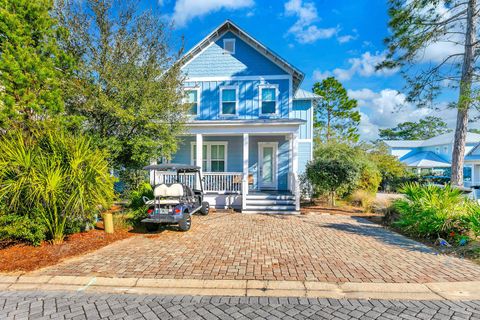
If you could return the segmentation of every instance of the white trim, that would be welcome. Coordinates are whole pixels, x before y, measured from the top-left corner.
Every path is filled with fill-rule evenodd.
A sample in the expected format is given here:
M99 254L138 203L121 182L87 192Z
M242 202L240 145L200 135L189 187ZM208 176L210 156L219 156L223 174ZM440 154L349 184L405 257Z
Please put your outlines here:
M265 124L236 126L223 125L213 125L194 127L187 127L187 134L196 134L198 133L214 135L222 135L224 136L228 134L233 135L241 135L244 133L256 134L277 135L286 134L298 131L298 124L290 125L280 125L270 126Z
M220 94L219 101L220 99L220 113L219 111L220 116L227 117L233 117L238 115L239 95L239 86L237 85L231 85L227 86L219 86ZM223 111L223 96L222 94L223 90L235 90L235 112L232 114L224 114ZM227 101L230 102L232 101Z
M228 172L228 142L226 141L203 141L202 148L202 153L203 151L203 145L207 146L206 163L206 168L202 168L204 173L205 172L211 172L211 160L212 162L211 153L211 146L214 145L220 145L224 146L224 171L222 172ZM196 146L196 141L191 141L191 165L194 165L194 156L193 158L194 153L193 151ZM203 167L203 162L204 160L202 157L202 165Z
M264 116L279 115L279 88L278 84L262 84L258 86L259 102L258 107L259 112L259 116ZM263 113L262 110L262 90L265 89L273 89L271 88L275 89L275 113Z
M187 78L183 81L187 82L191 82L214 81L232 81L239 80L237 81L252 80L256 80L260 81L265 80L287 80L291 78L291 75L287 74L285 75L271 75L249 76L217 76L195 77Z
M288 101L289 106L289 110L288 117L290 118L292 114L293 108L293 98L294 100L293 93L293 80L291 77L289 80L289 103Z
M258 184L257 188L260 190L264 189L277 190L278 190L278 142L258 142L258 169L257 178ZM272 187L262 187L261 181L262 181L260 172L261 168L261 162L263 162L263 147L265 147L266 146L270 146L274 148L273 161L273 177Z
M234 55L236 50L236 43L235 38L224 38L223 41L223 53L225 54L229 54ZM232 52L225 50L225 44L229 42L233 43L233 50Z
M200 87L196 86L194 87L184 87L183 90L186 91L196 91L197 93L197 112L196 114L192 114L188 113L189 116L194 117L200 116L200 112L201 92ZM184 97L184 102L182 103L188 103Z
M309 143L313 141L313 139L297 139L298 142L305 142Z

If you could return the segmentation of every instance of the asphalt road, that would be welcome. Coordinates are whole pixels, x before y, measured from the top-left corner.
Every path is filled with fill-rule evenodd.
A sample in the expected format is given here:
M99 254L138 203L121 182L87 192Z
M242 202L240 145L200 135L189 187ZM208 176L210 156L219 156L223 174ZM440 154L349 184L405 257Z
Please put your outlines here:
M326 299L251 297L219 297L122 295L108 294L88 294L80 292L71 292L7 291L0 293L0 319L165 319L480 319L480 301L412 301L333 299Z

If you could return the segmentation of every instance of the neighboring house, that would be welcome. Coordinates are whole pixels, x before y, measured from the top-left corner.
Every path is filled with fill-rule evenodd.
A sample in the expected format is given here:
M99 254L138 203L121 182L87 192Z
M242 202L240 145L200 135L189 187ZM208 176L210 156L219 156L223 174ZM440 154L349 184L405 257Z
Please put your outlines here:
M185 54L181 61L183 74L187 77L184 83L186 102L190 104L191 121L187 124L187 134L182 138L177 152L170 162L196 164L202 168L207 198L211 205L221 209L231 207L248 212L294 212L299 210L299 174L305 170L305 165L312 158L313 104L320 97L299 88L304 77L303 73L234 24L227 20Z
M411 169L419 173L431 173L437 175L450 175L454 137L454 131L425 140L388 140L384 141L389 148L392 155L396 156ZM469 132L466 139L465 155L464 178L466 186L480 185L480 134L471 133Z

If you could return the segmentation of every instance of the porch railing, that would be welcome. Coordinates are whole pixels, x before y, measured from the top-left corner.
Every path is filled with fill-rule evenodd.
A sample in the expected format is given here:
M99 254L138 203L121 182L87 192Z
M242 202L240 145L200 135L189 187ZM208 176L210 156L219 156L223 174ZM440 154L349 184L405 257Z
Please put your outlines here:
M242 172L204 172L203 175L204 191L208 192L229 193L241 193L242 189ZM162 184L160 183L170 184L178 182L185 184L192 188L194 188L196 184L196 174L179 174L179 181L177 181L177 177L176 173L171 172L157 172L155 179L155 184Z

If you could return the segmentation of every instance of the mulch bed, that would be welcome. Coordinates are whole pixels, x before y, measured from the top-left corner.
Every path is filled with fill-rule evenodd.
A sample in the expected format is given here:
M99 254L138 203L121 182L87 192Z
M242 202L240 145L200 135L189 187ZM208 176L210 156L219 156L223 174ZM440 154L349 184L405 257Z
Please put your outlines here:
M0 272L8 272L31 271L56 264L65 259L84 254L88 252L93 251L112 243L135 235L127 230L117 230L112 234L106 234L102 229L97 229L86 232L69 235L62 244L54 245L44 241L40 246L36 247L23 244L17 244L6 248L0 249Z

